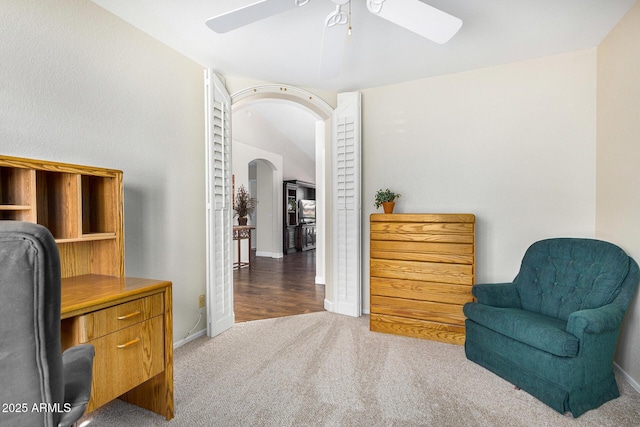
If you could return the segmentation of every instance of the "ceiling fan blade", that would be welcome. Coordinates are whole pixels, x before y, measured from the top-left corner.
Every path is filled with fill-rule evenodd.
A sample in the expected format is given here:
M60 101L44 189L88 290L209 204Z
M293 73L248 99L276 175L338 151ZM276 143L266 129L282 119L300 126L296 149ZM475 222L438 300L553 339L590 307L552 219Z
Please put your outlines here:
M389 21L405 28L421 36L440 44L445 43L453 37L462 26L462 20L417 0L368 0L367 4L369 11Z
M343 56L347 38L348 25L334 25L330 27L325 26L323 34L322 48L320 64L319 76L324 79L329 79L340 75L343 60Z
M290 0L260 0L253 3L208 19L205 23L212 30L218 33L224 33L244 26L268 17L275 15L308 3L308 1L298 0L300 1Z

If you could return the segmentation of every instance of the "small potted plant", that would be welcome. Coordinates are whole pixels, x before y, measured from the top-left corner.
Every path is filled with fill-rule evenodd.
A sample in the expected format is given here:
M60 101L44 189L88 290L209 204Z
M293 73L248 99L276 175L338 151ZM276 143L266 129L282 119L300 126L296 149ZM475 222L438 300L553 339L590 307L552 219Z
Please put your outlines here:
M383 205L384 212L389 214L393 212L395 204L395 200L399 198L400 194L394 192L387 188L388 189L383 190L381 189L376 192L375 197L375 207L378 208Z
M240 185L236 194L234 202L234 210L235 214L238 218L238 224L242 226L243 225L247 225L247 218L253 211L255 207L255 199L251 198L244 185Z

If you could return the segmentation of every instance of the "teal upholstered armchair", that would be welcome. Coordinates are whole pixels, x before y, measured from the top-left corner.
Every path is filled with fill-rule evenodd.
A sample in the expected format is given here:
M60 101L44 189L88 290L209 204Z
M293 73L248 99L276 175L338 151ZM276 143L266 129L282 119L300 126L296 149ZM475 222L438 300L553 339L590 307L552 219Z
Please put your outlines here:
M619 247L603 241L588 239L563 238L545 240L534 243L525 253L519 273L512 283L474 285L473 291L476 301L465 305L464 312L467 318L465 351L468 359L477 363L531 394L560 413L569 411L576 417L620 395L613 371L613 360L620 330L627 308L640 279L638 264Z

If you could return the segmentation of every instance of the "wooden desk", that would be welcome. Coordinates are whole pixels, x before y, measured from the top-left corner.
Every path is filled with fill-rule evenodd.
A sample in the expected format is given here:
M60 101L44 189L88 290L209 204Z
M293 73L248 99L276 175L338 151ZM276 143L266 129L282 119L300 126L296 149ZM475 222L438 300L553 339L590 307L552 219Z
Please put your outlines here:
M61 325L63 350L77 344L86 343L94 344L95 350L91 398L87 407L87 413L118 397L123 400L155 412L170 420L174 417L173 384L172 290L172 283L168 281L126 277L121 278L99 275L83 275L62 279L61 302Z
M59 252L62 281L61 306L61 336L64 349L80 343L92 343L96 350L93 368L92 396L87 408L87 413L117 397L151 410L170 420L174 415L173 387L172 284L167 281L124 277L124 244L123 173L119 170L5 156L0 156L0 211L2 219L36 222L48 228L56 240Z
M236 240L238 243L238 261L233 264L233 268L237 269L245 267L250 267L251 243L251 230L255 229L255 226L233 226L233 240ZM242 240L248 240L247 262L242 262L241 253Z

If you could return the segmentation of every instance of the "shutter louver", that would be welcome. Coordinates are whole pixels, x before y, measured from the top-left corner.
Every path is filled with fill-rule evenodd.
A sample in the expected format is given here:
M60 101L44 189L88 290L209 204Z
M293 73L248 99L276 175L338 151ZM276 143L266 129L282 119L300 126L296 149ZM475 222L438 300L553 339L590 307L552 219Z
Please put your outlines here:
M334 122L334 178L333 182L334 190L334 207L333 211L334 233L334 274L335 304L336 312L353 316L361 316L361 252L360 239L361 235L360 188L360 147L361 143L360 114L360 93L345 93L338 95L338 106L335 111Z
M208 69L205 80L207 88L207 102L206 106L207 136L206 148L207 166L207 286L208 297L207 312L207 336L216 336L234 324L233 305L231 246L232 242L231 181L231 145L230 98L219 78Z

